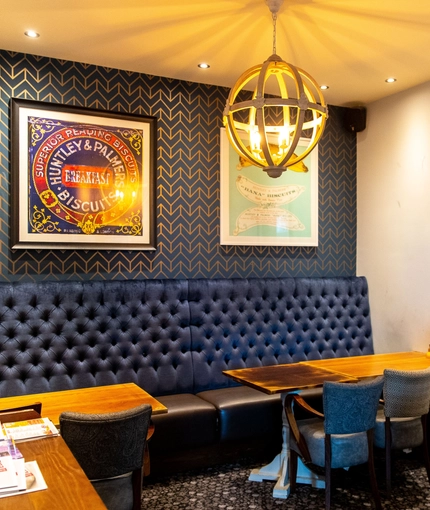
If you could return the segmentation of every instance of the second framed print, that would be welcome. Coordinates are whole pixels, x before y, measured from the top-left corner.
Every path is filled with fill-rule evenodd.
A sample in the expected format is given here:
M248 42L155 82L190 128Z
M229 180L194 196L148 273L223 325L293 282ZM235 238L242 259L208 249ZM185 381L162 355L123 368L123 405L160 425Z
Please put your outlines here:
M11 237L13 249L96 249L155 250L155 198L156 118L116 113L21 99L11 99L12 126L11 141L12 165L12 216Z
M276 178L269 177L263 169L250 165L237 154L229 142L224 128L221 128L221 158L220 239L221 245L264 246L318 246L318 149L314 150L302 161L284 171L280 177ZM305 150L299 144L295 151Z

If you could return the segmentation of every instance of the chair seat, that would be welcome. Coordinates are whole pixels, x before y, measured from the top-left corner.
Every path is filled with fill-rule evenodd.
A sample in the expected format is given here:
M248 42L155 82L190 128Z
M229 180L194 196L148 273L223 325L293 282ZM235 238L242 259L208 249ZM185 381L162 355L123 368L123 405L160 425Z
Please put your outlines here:
M366 463L368 459L367 450L367 439L365 431L360 433L339 435L335 434L331 434L332 454L332 468L343 468L362 464ZM325 465L325 447L324 442L325 436L324 423L321 419L315 418L300 420L297 422L300 432L306 441L313 464L322 467Z
M106 506L110 509L133 510L133 501L132 478L131 473L127 476L118 477L111 479L93 481L91 482L93 486Z
M423 442L423 431L420 417L412 418L390 418L392 440L391 447L398 450L420 446ZM378 410L374 435L374 443L377 448L385 448L385 420L384 409Z

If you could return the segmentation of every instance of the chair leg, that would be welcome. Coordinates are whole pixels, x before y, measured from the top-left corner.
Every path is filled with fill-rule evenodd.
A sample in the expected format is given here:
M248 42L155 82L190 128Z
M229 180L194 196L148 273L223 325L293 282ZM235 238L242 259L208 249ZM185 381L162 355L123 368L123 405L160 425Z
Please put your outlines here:
M132 472L132 476L133 498L133 510L140 510L142 505L141 501L142 497L142 487L143 469L137 469Z
M386 416L385 425L385 451L386 473L386 487L387 497L391 497L391 447L392 443L391 432L391 427L390 418Z
M374 458L373 435L373 429L367 431L368 451L368 466L369 470L371 487L376 509L380 510L382 509L380 496L378 488L374 463Z
M430 484L430 460L428 447L427 426L427 418L428 414L421 416L421 420L423 431L423 447L424 461L427 473L428 478Z
M290 488L290 492L293 493L295 492L296 486L297 471L298 465L298 453L294 450L290 450L290 461L289 468Z
M331 438L330 434L326 434L325 437L325 506L326 510L330 510L331 500L331 442Z
M145 444L144 453L144 461L143 465L144 467L144 471L143 475L144 477L148 477L150 474L150 456L148 443Z
M150 475L150 457L149 446L148 444L153 435L155 430L155 426L152 420L150 420L146 440L144 451L144 461L143 476L146 477Z

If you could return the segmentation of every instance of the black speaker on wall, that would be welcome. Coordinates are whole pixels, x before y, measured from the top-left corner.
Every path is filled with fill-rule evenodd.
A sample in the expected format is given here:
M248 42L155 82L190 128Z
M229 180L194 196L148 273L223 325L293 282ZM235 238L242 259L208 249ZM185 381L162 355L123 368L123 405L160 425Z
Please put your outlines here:
M363 131L366 127L366 108L362 107L356 107L354 108L346 108L344 116L344 126L347 131L352 132L359 132Z

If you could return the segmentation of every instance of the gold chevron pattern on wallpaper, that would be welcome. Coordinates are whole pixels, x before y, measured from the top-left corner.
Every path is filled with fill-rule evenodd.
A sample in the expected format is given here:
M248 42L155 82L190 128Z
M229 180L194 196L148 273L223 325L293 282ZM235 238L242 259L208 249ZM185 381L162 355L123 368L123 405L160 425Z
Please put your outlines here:
M356 244L356 135L344 131L342 120L344 109L331 106L328 124L319 146L319 247L255 247L221 246L219 241L220 225L220 128L228 89L30 55L0 51L0 215L0 268L2 281L28 281L77 279L180 278L218 277L343 276L355 274ZM10 250L10 97L66 104L112 111L157 117L156 233L158 248L154 251Z

